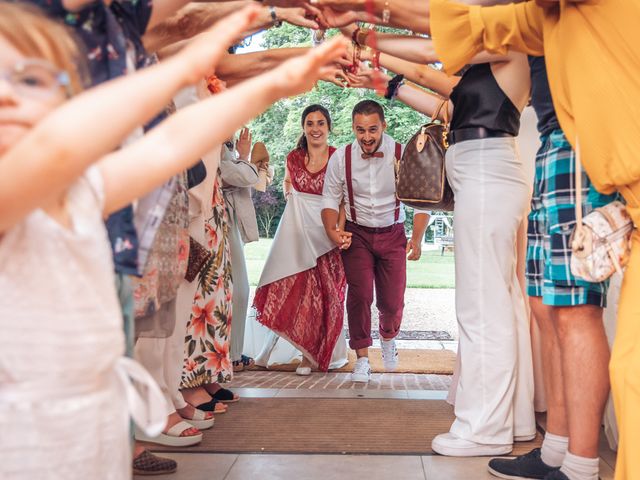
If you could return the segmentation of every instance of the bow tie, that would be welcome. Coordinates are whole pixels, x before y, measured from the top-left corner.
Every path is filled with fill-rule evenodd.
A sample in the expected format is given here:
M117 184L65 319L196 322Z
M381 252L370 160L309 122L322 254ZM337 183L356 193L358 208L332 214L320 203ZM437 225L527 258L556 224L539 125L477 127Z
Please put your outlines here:
M362 153L362 159L377 158L382 158L384 157L384 153L380 151L376 151L378 152L372 153L374 154Z

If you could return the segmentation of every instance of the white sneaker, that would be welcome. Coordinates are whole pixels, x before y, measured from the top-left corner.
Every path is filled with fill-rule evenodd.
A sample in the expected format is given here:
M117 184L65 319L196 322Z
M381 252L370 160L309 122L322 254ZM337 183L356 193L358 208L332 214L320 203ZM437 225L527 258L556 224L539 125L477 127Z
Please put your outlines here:
M366 357L362 357L357 359L354 369L351 375L351 380L354 382L364 383L368 383L370 379L371 375L371 370L368 358Z
M441 455L460 457L487 456L497 456L509 454L513 448L511 444L484 444L462 439L450 433L436 435L432 442L432 447L433 451Z
M312 367L297 367L295 373L300 376L310 376L312 371L311 368Z
M398 364L398 351L397 351L395 339L385 340L381 338L381 347L383 363L385 370L392 372L397 368Z

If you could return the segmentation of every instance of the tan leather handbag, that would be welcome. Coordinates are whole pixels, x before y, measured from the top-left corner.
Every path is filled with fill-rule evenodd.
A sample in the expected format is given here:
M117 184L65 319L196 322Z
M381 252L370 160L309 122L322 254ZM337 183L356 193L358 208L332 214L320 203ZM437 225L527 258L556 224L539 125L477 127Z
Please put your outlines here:
M410 139L406 146L402 157L396 166L396 196L401 202L414 208L437 211L452 211L454 206L454 196L446 178L445 169L445 155L448 144L446 138L449 124L448 111L448 101L444 100L437 109L433 117L436 120L444 107L444 123L433 121L421 127L419 131Z

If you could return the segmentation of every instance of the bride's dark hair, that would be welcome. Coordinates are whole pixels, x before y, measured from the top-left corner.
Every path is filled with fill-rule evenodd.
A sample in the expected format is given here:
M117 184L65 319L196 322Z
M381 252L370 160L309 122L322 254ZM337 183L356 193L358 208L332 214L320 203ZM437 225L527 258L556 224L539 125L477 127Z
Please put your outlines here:
M331 126L332 126L330 114L326 108L318 104L314 104L310 105L303 110L301 118L301 125L304 127L305 122L308 115L314 112L320 112L326 119L329 131L331 131ZM299 139L297 145L297 149L302 149L306 152L308 152L308 146L306 137L304 132Z

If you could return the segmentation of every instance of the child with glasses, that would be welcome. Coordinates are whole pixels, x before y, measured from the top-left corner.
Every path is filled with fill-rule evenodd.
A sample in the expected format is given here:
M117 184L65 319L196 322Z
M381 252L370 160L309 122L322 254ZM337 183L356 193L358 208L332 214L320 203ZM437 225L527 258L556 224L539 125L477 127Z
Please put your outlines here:
M126 136L167 104L178 90L204 77L230 44L250 24L257 10L248 7L192 42L181 53L156 66L103 85L67 101L82 90L78 50L65 29L30 8L9 3L0 3L0 292L0 424L1 478L125 479L131 476L130 450L128 442L129 414L151 433L160 433L166 419L160 393L145 371L132 361L122 358L124 347L120 313L115 291L110 247L102 219L191 165L279 97L300 93L312 87L326 64L340 55L345 47L334 41L237 87L181 111L135 143L114 152ZM131 384L131 378L146 385L147 397L143 400Z

